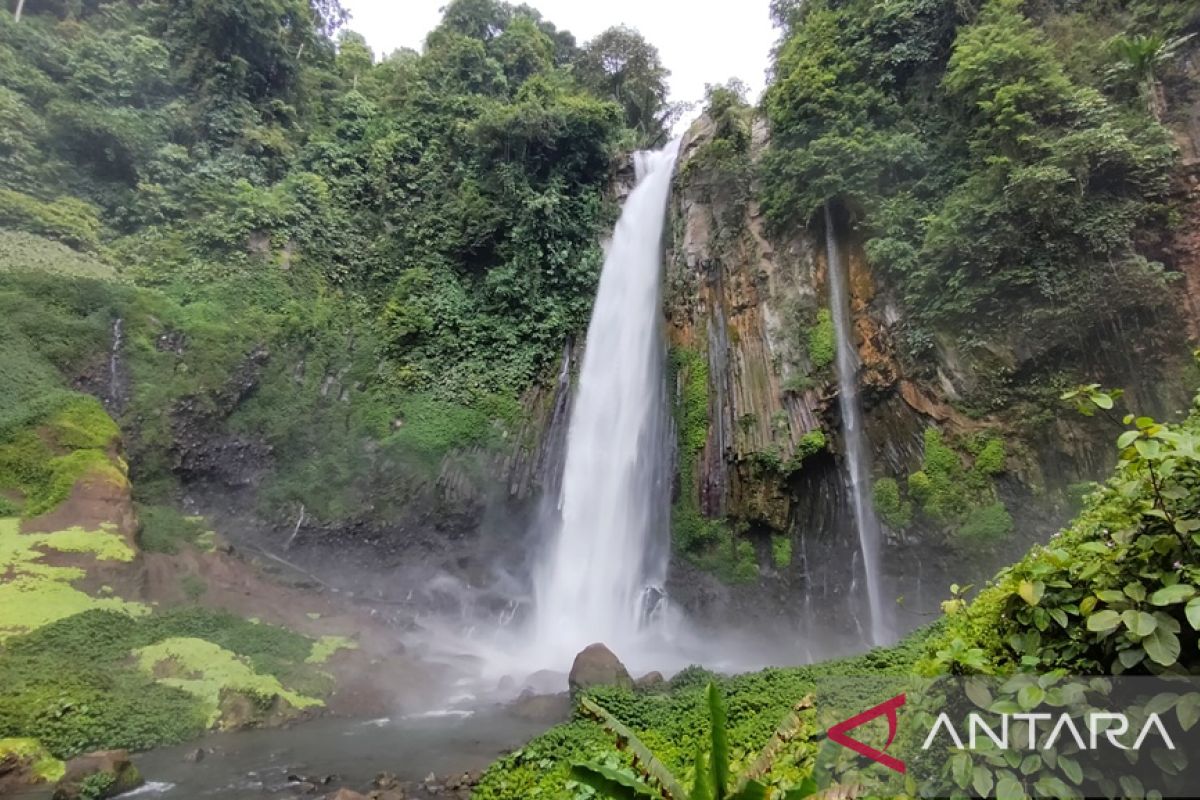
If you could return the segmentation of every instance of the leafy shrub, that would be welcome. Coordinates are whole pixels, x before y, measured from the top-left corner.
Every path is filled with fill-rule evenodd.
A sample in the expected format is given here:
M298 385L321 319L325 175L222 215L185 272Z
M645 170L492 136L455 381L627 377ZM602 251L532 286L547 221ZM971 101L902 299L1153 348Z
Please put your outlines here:
M202 520L185 516L170 507L139 504L137 508L139 522L138 543L142 550L148 552L174 554L179 552L181 545L195 545L208 530Z
M930 642L922 669L985 672L1062 669L1075 674L1156 673L1172 669L1195 670L1197 663L1195 644L1200 625L1200 492L1200 397L1190 418L1178 426L1163 425L1147 417L1126 419L1133 426L1117 440L1122 456L1111 480L1087 497L1085 508L1074 522L1044 547L1035 547L1022 561L1001 571L970 605L950 615L944 631ZM965 662L959 655L977 653Z
M787 536L773 536L771 542L772 560L776 568L781 570L787 568L792 563L793 547L791 538Z
M899 486L894 479L885 477L875 481L873 488L873 502L874 508L880 519L889 527L895 530L902 530L908 527L912 521L912 508L911 503L902 500Z
M0 188L0 225L6 225L57 240L76 247L95 249L98 245L101 225L95 208L85 202L73 197L61 197L50 203L44 202L12 190Z
M831 366L835 360L836 352L835 334L831 312L825 308L817 310L816 321L809 329L807 335L807 352L815 370L823 370Z
M1004 539L1013 532L1013 520L1004 504L999 502L972 509L967 515L959 530L959 535L969 540L984 542L992 542Z

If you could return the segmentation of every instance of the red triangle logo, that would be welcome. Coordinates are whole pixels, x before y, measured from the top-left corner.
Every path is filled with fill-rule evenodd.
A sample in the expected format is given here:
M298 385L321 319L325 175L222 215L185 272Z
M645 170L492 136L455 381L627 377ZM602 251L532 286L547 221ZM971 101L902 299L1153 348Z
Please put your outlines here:
M903 774L906 770L904 762L884 752L894 740L898 727L897 709L906 703L906 694L901 694L876 706L831 727L828 732L828 736L831 740L895 771ZM848 736L847 732L886 714L889 727L889 734L883 750L876 749Z

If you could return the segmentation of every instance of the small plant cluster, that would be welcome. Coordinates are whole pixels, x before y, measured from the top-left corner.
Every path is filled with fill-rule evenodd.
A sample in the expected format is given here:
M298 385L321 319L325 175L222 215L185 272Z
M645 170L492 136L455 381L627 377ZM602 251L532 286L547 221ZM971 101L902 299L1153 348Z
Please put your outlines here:
M1003 540L1014 530L1012 518L997 492L994 478L1006 471L1006 452L1002 439L990 436L976 436L966 442L966 452L971 459L969 466L964 466L964 455L946 443L940 430L930 426L924 433L924 450L922 468L909 475L904 490L895 479L888 477L878 479L873 486L874 507L881 521L894 530L904 530L921 518L974 545L993 543Z

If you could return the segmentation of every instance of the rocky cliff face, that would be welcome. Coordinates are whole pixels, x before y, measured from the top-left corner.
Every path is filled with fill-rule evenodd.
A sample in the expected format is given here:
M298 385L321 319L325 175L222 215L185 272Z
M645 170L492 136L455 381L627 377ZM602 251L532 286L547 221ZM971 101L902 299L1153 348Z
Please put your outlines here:
M679 442L674 540L678 554L672 591L690 607L713 615L793 616L807 608L843 630L861 617L855 586L857 549L842 475L823 241L819 225L783 238L770 233L754 199L753 169L738 170L712 156L717 126L706 116L693 126L682 144L666 245L665 306ZM870 268L851 214L840 212L838 236L850 269L852 306L880 511L885 527L889 598L902 602L897 624L911 628L934 613L950 582L979 579L1053 529L1071 511L1072 484L1099 476L1113 459L1111 426L1073 414L1067 406L1050 413L1065 380L1126 388L1130 407L1160 415L1184 406L1188 395L1186 327L1195 343L1197 287L1195 230L1200 228L1194 162L1187 162L1180 178L1180 210L1187 220L1161 257L1168 269L1181 274L1180 290L1156 308L1130 308L1119 320L1071 334L1092 343L1089 363L1065 363L1052 331L1040 337L1016 330L989 342L964 341L944 331L922 363L907 363L897 341L906 327L904 305ZM767 145L765 125L754 123L747 158L752 166Z

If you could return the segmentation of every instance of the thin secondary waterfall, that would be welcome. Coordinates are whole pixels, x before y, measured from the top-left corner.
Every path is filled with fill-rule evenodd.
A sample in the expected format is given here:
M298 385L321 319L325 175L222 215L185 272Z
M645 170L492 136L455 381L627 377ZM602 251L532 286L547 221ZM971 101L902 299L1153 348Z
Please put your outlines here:
M625 203L606 256L588 334L567 439L558 524L535 571L534 655L545 664L570 665L570 659L586 645L600 640L618 652L633 649L644 610L643 595L659 597L652 589L665 574L665 549L655 543L656 534L665 534L663 522L668 493L661 484L666 461L661 293L662 239L667 202L678 145L675 141L662 150L636 154L637 183Z
M123 319L119 316L114 319L112 326L109 365L109 382L108 397L110 406L120 411L122 398L120 375L120 356L123 343Z
M844 430L845 456L854 517L858 535L867 604L870 615L869 637L871 644L884 644L888 638L882 603L879 569L880 524L874 512L871 497L870 456L864 432L863 413L858 388L859 359L855 342L849 294L847 268L842 258L831 208L827 203L824 209L830 303L836 338L836 360L840 410Z

